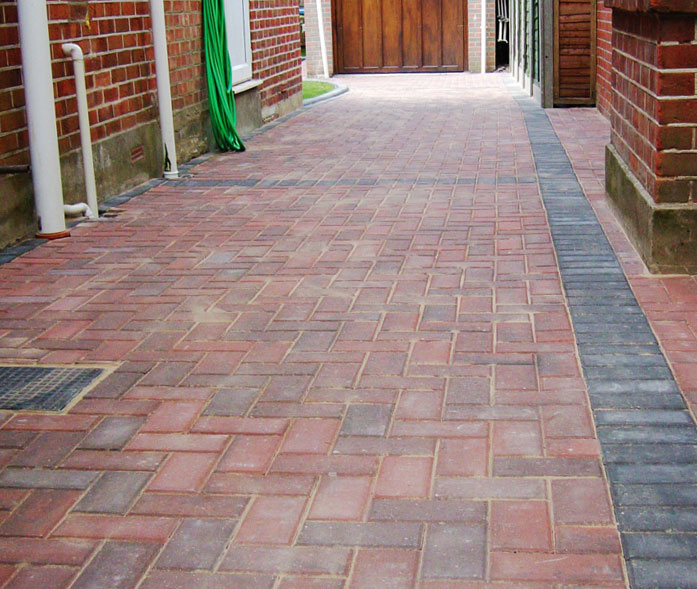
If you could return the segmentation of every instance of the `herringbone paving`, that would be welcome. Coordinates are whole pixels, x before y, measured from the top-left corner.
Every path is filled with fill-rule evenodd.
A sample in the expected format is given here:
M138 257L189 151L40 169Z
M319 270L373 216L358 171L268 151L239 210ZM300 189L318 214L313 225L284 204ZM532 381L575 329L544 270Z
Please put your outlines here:
M161 184L121 205L118 217L78 226L70 239L43 244L0 268L0 359L14 363L115 365L115 371L66 414L3 414L0 418L0 579L9 587L363 587L626 586L626 574L592 416L543 202L523 113L499 75L348 76L349 94L306 111L249 140L247 153L215 156L190 170L191 178Z

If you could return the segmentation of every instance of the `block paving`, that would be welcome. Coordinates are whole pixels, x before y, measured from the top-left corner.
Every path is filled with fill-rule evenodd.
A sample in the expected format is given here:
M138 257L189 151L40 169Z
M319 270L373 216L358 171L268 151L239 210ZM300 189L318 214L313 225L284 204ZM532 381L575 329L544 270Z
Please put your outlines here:
M628 578L592 413L523 112L501 75L345 76L350 93L308 109L250 139L246 153L218 155L190 169L191 177L161 184L119 206L118 216L74 228L72 238L44 244L0 267L0 359L5 363L109 366L114 370L65 414L0 413L0 587L274 588L479 587L627 587ZM650 314L664 299L641 298L663 280L630 275L641 265L623 245L619 257L651 322L691 320ZM581 184L597 207L600 172L596 162L578 172ZM571 111L551 116L566 146L567 122L584 137L584 116ZM567 148L575 168L590 153ZM690 292L683 282L665 293ZM622 235L608 232L615 248Z

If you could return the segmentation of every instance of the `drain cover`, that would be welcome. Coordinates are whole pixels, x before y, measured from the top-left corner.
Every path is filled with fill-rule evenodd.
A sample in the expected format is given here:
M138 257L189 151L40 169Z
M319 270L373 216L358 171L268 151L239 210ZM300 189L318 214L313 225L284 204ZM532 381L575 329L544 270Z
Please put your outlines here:
M72 400L102 374L102 369L96 368L89 368L30 366L6 366L0 366L0 410L25 410L48 411L61 411L67 407Z

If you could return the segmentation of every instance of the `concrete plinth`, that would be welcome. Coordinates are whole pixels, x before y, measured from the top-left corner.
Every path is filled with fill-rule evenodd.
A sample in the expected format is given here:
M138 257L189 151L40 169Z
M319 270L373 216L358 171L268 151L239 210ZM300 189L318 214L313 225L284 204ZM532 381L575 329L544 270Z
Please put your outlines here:
M657 204L646 189L642 186L612 145L606 147L606 188L615 212L620 219L626 232L641 254L650 271L654 273L682 273L693 274L697 273L697 207L689 204Z

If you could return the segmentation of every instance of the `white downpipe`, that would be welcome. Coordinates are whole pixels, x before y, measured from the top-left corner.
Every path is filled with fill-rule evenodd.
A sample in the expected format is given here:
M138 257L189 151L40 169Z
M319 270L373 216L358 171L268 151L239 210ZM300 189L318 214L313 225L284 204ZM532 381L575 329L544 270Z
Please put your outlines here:
M64 213L67 216L78 216L83 215L88 218L92 220L97 220L98 218L91 208L85 203L76 203L78 204L63 205Z
M534 94L534 77L533 79L535 65L533 64L534 50L533 44L534 38L533 6L533 2L529 1L529 14L528 18L529 26L529 66L529 94L532 98Z
M150 5L155 62L156 78L162 142L166 153L166 157L170 163L169 170L165 169L164 174L165 178L178 178L178 174L172 106L168 56L167 45L164 6L163 0L150 0Z
M520 4L514 0L511 4L515 11L515 17L513 27L515 30L515 76L516 82L520 82L520 66L522 58L520 48Z
M39 236L53 238L67 236L63 207L62 185L58 144L48 30L47 10L45 0L20 0L17 2L23 76L30 147L31 167L36 211L39 222Z
M319 31L320 46L323 69L324 77L329 78L328 58L327 51L322 8L322 0L316 0L317 19Z
M487 19L486 8L487 0L481 0L481 73L486 73L487 37L486 39L487 25Z
M98 214L98 205L91 139L85 79L84 55L79 45L71 43L62 44L62 50L66 55L70 55L73 60L76 90L76 95L83 163L83 170L85 185L87 205L90 212L87 216L92 219Z
M517 77L517 72L518 58L517 51L516 10L516 1L509 2L510 10L510 24L509 59L511 74L513 77Z

